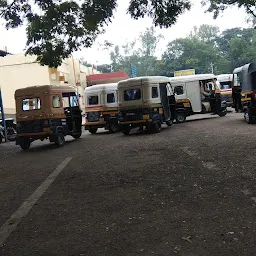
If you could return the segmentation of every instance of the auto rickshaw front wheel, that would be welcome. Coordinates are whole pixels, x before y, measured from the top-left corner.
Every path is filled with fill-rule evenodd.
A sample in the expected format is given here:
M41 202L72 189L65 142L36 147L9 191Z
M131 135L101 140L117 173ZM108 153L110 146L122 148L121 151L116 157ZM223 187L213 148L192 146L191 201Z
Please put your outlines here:
M176 123L184 123L186 120L186 116L185 112L176 112Z
M81 137L82 133L81 131L71 136L75 139L79 139Z
M221 117L223 117L227 115L227 109L221 111L217 114Z
M30 143L30 138L28 137L20 137L19 139L19 143L20 147L24 150L28 150L30 147L31 141Z
M96 127L89 127L89 131L91 134L95 134L97 132L98 128Z
M56 134L55 143L58 147L60 147L64 146L65 142L65 137L63 133L61 132L59 132Z

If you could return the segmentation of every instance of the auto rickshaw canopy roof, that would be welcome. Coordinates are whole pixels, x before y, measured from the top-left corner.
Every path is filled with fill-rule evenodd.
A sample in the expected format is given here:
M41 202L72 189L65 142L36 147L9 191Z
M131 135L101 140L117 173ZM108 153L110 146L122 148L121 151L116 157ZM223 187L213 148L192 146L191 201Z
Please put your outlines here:
M67 85L58 85L60 86L54 85L43 85L41 86L32 86L16 90L15 93L15 97L30 97L32 96L53 93L72 93L74 92L75 94L76 90L75 87Z

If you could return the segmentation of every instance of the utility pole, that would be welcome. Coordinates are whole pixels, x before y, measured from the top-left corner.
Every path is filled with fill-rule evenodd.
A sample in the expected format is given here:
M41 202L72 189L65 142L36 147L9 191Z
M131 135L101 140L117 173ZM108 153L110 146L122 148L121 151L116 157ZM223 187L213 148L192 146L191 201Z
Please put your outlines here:
M2 119L2 123L4 127L5 142L7 142L7 130L6 126L5 117L3 105L2 95L1 90L1 86L0 88L0 107Z

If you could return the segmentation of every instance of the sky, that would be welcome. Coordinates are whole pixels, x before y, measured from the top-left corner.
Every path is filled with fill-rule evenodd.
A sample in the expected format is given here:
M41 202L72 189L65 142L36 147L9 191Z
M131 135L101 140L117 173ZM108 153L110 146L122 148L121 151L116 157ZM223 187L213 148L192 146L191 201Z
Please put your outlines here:
M147 18L136 20L131 19L127 13L127 9L129 2L128 0L118 0L118 6L114 14L113 21L105 29L106 31L103 35L99 36L94 45L88 49L81 49L81 51L74 53L74 57L79 59L82 58L92 64L99 64L110 63L110 59L109 54L111 49L107 50L103 50L99 45L104 42L105 39L116 45L122 45L126 42L138 37L146 28L152 26L152 19ZM205 13L206 7L201 6L201 0L193 0L193 5L190 11L188 11L179 17L175 25L167 29L161 29L157 28L157 33L161 33L165 38L159 44L157 51L157 55L160 57L168 43L169 42L177 38L186 37L193 28L195 26L199 26L202 24L207 24L217 26L219 27L221 31L235 27L247 27L245 11L236 7L230 8L223 13L214 21L212 13ZM0 50L7 46L8 51L14 54L24 52L26 41L25 27L9 30L8 31L4 28L3 23L0 23Z

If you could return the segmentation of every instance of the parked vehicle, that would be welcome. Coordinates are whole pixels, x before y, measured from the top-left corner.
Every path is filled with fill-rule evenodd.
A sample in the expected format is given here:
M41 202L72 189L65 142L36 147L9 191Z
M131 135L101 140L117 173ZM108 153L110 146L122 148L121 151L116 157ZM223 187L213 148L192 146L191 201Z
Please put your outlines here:
M0 123L0 145L2 143L5 138L4 132L4 128Z
M98 128L104 128L109 131L113 133L119 131L118 119L118 115L117 90L117 83L111 83L113 84L108 84L94 85L86 88L84 92L86 120L85 127L86 130L93 134L97 132Z
M183 76L170 78L171 83L174 88L175 95L176 99L176 122L181 123L185 122L187 116L200 113L203 114L208 113L217 114L220 116L225 116L227 113L226 102L221 100L220 89L219 84L215 75L211 74L203 74L201 75L197 75Z
M32 141L48 139L53 142L58 146L63 146L65 143L65 135L71 135L76 139L80 138L82 131L82 118L78 100L75 88L70 86L55 86L47 85L45 86L34 86L16 90L15 94L16 104L17 135L16 145L20 145L20 147L25 150L29 148Z
M235 86L234 87L233 92L233 96L236 102L237 111L238 110L243 111L245 120L250 124L255 122L256 118L256 62L252 63L250 63L243 66L235 69L233 72L234 78L233 76Z
M138 78L133 78L118 82L118 92L119 114L119 123L123 134L128 135L131 129L138 127L143 130L144 126L151 133L155 132L156 133L160 132L162 124L165 123L169 126L171 126L175 117L175 100L174 93L170 84L170 79L167 77L142 77Z
M16 139L17 134L16 127L17 129L17 124L15 122L14 118L6 118L5 121L7 133L7 139L10 141L15 141ZM0 124L3 128L4 129L3 121L0 118ZM5 134L5 132L3 129L3 133Z
M231 74L222 74L217 76L217 80L219 81L220 85L220 92L222 101L225 101L227 106L232 107L233 105L232 91L232 87L233 75Z

